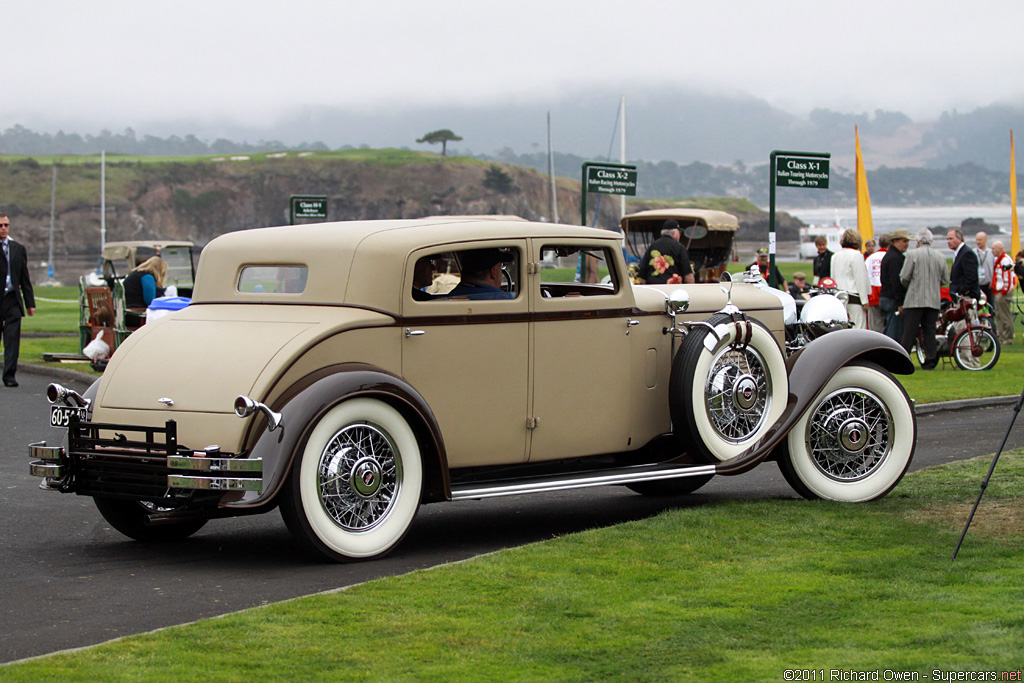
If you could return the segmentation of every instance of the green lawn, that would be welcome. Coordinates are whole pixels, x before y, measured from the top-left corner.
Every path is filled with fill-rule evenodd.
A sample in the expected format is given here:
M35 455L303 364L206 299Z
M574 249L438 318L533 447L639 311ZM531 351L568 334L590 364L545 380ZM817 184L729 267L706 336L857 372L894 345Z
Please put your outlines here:
M649 519L570 535L453 564L120 640L92 648L0 668L2 681L313 681L336 680L395 681L783 681L789 669L823 670L829 681L833 670L918 672L1018 671L1024 661L1024 494L1024 453L1004 454L957 562L949 559L991 459L985 458L933 468L909 476L886 498L870 504L840 504L794 500L737 500L671 510Z

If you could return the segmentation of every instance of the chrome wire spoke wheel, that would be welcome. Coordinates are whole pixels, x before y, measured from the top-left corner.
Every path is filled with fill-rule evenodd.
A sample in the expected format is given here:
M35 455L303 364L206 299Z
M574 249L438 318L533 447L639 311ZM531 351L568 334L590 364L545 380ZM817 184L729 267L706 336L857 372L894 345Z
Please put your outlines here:
M381 556L393 548L406 533L418 509L423 480L423 469L417 437L406 418L395 407L376 399L360 397L341 402L326 412L313 427L306 444L294 460L281 504L281 513L291 533L307 549L334 561L360 560Z
M770 408L771 396L771 382L763 357L752 347L748 346L741 349L726 347L714 358L705 387L705 403L709 420L720 437L730 443L739 443L749 438L763 425Z
M337 525L346 531L357 532L369 530L387 518L401 486L401 466L395 455L395 446L390 436L379 427L370 423L352 424L336 434L327 445L320 457L318 468L318 489L323 509Z
M785 453L778 460L781 472L793 488L805 498L852 502L875 500L885 495L899 482L909 466L915 449L917 425L912 403L903 388L890 373L872 363L864 361L840 367L819 392L787 436Z
M893 419L885 404L875 395L865 390L842 389L827 396L816 408L808 421L806 438L813 464L826 476L838 481L856 481L868 476L878 468L888 455L890 448Z
M684 339L673 361L669 387L670 412L673 432L677 436L680 447L700 462L715 463L740 455L762 438L780 417L787 402L789 386L784 352L773 334L758 321L743 319L735 320L732 315L718 313L693 328Z

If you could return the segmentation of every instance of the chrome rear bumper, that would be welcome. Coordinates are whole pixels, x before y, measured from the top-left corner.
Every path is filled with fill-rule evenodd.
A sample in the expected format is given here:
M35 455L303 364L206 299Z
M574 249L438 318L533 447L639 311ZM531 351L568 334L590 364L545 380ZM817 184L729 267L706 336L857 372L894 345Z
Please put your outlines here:
M254 491L261 492L263 488L261 459L238 459L211 457L204 453L198 452L190 456L186 455L170 456L167 460L168 469L186 471L190 474L168 474L167 483L170 488L221 491ZM202 474L191 474L197 472Z

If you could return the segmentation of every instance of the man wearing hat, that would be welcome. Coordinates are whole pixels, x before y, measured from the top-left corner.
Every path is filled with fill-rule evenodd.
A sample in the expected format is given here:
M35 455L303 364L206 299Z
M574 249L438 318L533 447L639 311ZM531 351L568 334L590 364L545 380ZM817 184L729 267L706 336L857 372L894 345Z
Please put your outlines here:
M639 282L647 284L664 284L693 283L695 280L687 249L680 242L681 232L677 221L670 219L663 223L660 237L650 244L641 262L638 274Z
M756 265L762 276L766 282L770 282L769 275L769 252L767 248L760 248L757 252L757 260L747 268L748 272L752 266ZM787 285L786 281L781 274L776 264L772 270L775 276L776 286L783 291L787 291Z
M908 230L896 229L889 235L890 245L881 261L879 276L880 283L879 298L879 308L884 317L884 334L899 343L902 339L902 319L899 314L903 304L906 292L900 280L899 274L905 259L904 255L908 248L910 236Z
M460 251L458 257L461 273L461 281L446 295L450 298L463 297L474 300L514 299L516 294L501 290L502 280L502 263L513 263L514 257L510 251L493 248Z
M810 296L809 291L809 287L806 282L806 275L803 271L798 271L793 274L793 283L789 287L789 294L796 300L809 300Z

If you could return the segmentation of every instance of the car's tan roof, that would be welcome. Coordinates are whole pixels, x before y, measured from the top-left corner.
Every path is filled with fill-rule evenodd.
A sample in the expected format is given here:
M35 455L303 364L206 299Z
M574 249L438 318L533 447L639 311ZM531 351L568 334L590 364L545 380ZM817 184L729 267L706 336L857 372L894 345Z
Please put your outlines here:
M421 248L449 244L466 245L490 241L529 238L598 238L619 243L620 233L594 228L523 221L514 217L457 216L402 220L338 222L255 229L224 234L210 242L201 254L193 298L195 304L217 301L263 301L305 303L348 303L391 311L396 310L409 254ZM236 292L237 281L241 266L258 264L293 265L305 264L309 267L306 289L299 295L272 295Z
M643 223L645 231L650 231L652 222L662 221L672 219L679 221L682 225L697 223L706 225L709 230L716 231L736 231L739 226L738 219L733 215L723 211L700 209L656 209L628 214L622 217L620 225L623 232L630 232L633 223Z

